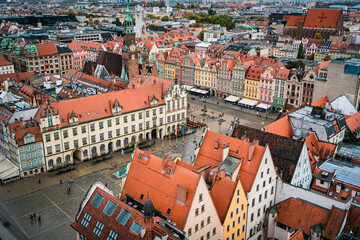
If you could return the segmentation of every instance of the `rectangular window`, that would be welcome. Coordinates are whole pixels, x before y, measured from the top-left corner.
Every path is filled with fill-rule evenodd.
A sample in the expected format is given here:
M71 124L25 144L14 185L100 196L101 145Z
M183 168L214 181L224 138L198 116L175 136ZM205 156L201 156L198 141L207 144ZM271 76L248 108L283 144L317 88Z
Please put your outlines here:
M103 127L103 122L99 122L99 129L102 129Z
M58 145L55 145L55 150L56 152L60 152L60 144L56 144Z
M255 203L255 199L256 198L252 199L252 207L254 207Z
M79 147L78 140L74 140L74 146L75 148Z
M47 142L51 141L51 137L50 134L46 134L48 135L45 135L46 141Z
M201 212L202 214L205 210L205 205L202 205L201 208Z
M132 114L131 117L131 121L135 121L135 114Z
M198 216L199 214L199 209L197 207L195 210L195 216Z
M92 143L96 142L96 136L94 135L92 136L91 137L91 141Z
M128 132L128 127L124 127L124 134L127 134Z
M116 208L117 206L117 204L109 200L103 211L103 212L109 216L111 216Z
M93 234L98 237L100 236L103 229L104 228L104 224L102 222L98 221L97 222L95 228L94 226Z
M108 120L107 123L108 127L111 127L112 125L112 120Z
M104 140L104 133L101 133L100 136L100 140Z
M149 117L149 111L146 111L146 117Z
M131 128L132 128L132 132L135 132L135 125L132 125Z
M83 146L84 145L88 144L87 143L87 138L86 137L82 139Z
M52 154L52 147L47 147L47 152L48 154Z
M195 232L199 231L198 230L198 224L196 224L195 227Z
M211 220L211 217L209 215L207 219L207 224L210 224Z
M90 124L90 127L91 131L95 131L95 124Z
M82 226L86 228L88 225L92 217L91 215L86 212L85 213L83 217L83 218L80 223L81 225Z
M213 235L216 235L216 228L213 228Z
M118 118L115 119L116 125L119 125L120 123L120 119Z
M104 198L101 194L97 193L96 194L92 201L91 200L91 205L92 205L97 208L99 207L102 202Z
M57 140L59 139L59 133L57 132L55 133L54 134L54 139Z
M272 186L271 191L271 195L273 195L274 191L274 186Z
M191 236L192 234L192 229L190 227L188 230L188 236Z
M267 193L268 191L266 189L264 197L266 200L267 196Z
M118 236L118 233L114 232L116 231L110 230L109 234L106 240L116 240Z
M109 131L108 133L108 137L109 139L112 138L112 131Z
M72 131L73 129L73 136L76 136L77 134L77 128L73 128Z
M202 220L201 223L201 228L204 228L204 220Z
M254 218L254 213L252 213L251 216L251 222L253 222Z
M86 126L82 126L81 129L82 133L86 133Z
M259 198L259 204L262 200L262 195L260 193Z
M120 136L120 129L116 129L116 135L119 136Z
M227 232L231 231L230 230L230 225L228 223L227 228Z
M138 118L141 119L142 119L142 113L140 113L142 112L138 113Z

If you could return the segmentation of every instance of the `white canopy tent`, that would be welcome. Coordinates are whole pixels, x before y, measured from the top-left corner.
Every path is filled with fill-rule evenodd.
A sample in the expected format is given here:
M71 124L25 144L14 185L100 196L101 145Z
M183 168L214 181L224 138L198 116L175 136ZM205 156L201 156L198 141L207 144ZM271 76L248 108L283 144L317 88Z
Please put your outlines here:
M14 165L11 161L7 159L4 155L0 154L0 181L3 182L7 180L8 180L19 177L19 168Z
M240 97L238 97L230 95L230 97L229 95L226 99L225 97L225 101L233 103L238 102L240 99Z
M264 110L267 110L272 107L271 106L270 104L261 103L259 104L255 107L260 108Z
M243 98L244 99L241 99L238 103L239 105L243 105L251 107L255 107L258 103L257 101Z

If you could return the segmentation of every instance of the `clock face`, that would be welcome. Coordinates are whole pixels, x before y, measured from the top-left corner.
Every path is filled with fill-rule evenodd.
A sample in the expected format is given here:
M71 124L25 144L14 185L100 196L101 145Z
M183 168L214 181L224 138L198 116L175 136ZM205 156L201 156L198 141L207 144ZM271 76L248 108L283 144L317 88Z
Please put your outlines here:
M136 46L135 45L131 45L130 48L130 49L133 53L136 49Z
M124 52L127 51L127 46L125 45L124 44L123 49Z

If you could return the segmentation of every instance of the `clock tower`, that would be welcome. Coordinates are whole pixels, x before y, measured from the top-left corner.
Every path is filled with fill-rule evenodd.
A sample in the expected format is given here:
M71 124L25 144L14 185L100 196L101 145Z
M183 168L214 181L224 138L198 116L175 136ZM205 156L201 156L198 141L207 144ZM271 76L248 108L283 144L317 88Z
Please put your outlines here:
M128 4L126 13L126 17L124 21L125 29L125 33L123 39L124 39L123 43L122 56L123 61L126 72L128 74L129 80L133 79L134 75L139 74L138 53L136 45L136 41L135 36L133 20L131 14L130 9Z

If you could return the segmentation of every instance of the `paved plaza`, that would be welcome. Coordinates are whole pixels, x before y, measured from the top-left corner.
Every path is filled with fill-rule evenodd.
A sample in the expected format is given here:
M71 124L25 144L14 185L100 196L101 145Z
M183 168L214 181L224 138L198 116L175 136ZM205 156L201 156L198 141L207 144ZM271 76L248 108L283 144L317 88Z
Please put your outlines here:
M94 164L90 161L76 164L76 170L59 175L55 175L55 173L46 173L36 176L20 180L10 184L0 186L0 214L15 227L17 231L23 234L25 239L50 239L54 240L59 239L76 239L76 232L69 226L74 221L79 208L80 204L91 185L98 181L107 184L117 197L120 191L119 182L112 174L119 169L131 159L131 154L125 154L115 153L113 159ZM243 111L236 106L231 106L222 102L219 105L215 102L209 102L205 103L197 100L189 100L191 108L188 115L194 115L196 120L205 122L212 131L219 132L219 125L217 119L212 119L201 116L204 105L208 108L207 114L217 116L223 113L221 118L225 120L220 127L221 133L226 134L229 132L230 126L235 117L241 124L259 129L273 121L273 116L269 116L272 118L258 117L255 111L246 109ZM163 142L159 139L151 149L153 154L159 157L176 156L180 156L184 162L192 163L190 159L195 147L194 140L198 141L202 133L202 129L198 129L196 134L191 134L177 139L177 144L175 138L170 141L166 138ZM38 221L30 222L30 215L35 213L41 216L41 224ZM17 239L12 237L7 229L1 228L0 234L5 233L8 240ZM115 163L119 166L115 169L109 168ZM71 193L67 194L67 187L71 187ZM69 179L74 179L74 183L69 183ZM41 184L37 183L40 178Z

